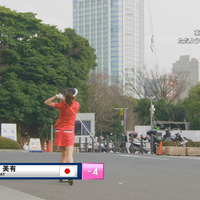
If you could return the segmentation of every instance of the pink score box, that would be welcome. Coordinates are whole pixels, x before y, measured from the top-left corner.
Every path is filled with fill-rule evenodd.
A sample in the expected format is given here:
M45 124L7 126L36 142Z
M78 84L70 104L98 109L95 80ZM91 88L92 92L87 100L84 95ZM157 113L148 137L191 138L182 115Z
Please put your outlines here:
M104 163L82 163L82 179L85 180L103 180L104 178Z

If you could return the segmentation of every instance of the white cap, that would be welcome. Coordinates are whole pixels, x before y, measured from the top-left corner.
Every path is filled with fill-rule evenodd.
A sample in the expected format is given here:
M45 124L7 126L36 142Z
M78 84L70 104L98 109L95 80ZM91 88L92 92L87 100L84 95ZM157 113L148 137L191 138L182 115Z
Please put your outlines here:
M74 87L75 93L73 96L74 97L78 94L78 90L75 88Z

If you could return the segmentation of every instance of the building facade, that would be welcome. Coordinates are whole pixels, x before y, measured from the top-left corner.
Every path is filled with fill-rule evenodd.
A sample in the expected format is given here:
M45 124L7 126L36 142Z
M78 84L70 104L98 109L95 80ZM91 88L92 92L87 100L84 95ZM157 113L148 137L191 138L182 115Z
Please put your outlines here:
M137 84L136 78L138 70L143 67L144 59L144 0L73 0L73 28L75 29L76 33L88 39L91 46L96 49L97 61L96 73L108 74L110 78L109 82L112 84L118 83L123 89L124 94L131 96L135 96L131 88Z
M186 78L187 86L187 87L185 91L181 97L183 99L187 97L188 96L188 92L191 87L197 84L200 80L200 66L199 61L195 58L190 58L190 56L188 55L182 55L184 56L180 56L179 60L174 63L173 64L173 73L179 75L184 72L187 74L187 80ZM181 79L181 76L180 77Z
M79 138L81 138L85 140L86 136L88 142L92 140L90 134L92 134L94 138L95 136L95 113L78 113L76 118L75 125L75 143L79 143ZM81 123L80 121L81 119Z

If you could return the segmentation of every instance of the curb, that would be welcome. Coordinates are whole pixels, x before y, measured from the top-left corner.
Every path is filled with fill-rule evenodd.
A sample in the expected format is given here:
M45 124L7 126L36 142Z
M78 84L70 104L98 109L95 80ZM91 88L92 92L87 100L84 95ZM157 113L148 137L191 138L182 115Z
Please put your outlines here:
M18 190L13 189L3 186L0 185L0 193L1 199L11 199L20 200L24 199L33 200L45 200L38 197L36 197L32 195L18 191Z

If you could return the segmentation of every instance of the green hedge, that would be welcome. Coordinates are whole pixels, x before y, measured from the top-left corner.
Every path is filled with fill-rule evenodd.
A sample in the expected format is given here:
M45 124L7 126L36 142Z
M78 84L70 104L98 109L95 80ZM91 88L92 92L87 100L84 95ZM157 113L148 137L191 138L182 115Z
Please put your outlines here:
M182 146L181 143L181 141L163 141L163 146Z
M190 141L185 145L188 147L200 147L200 142L194 142Z
M0 136L0 149L20 149L20 147L19 143L13 140L3 137Z
M179 141L163 141L163 146L184 146L180 144L183 142ZM186 147L200 147L200 142L196 142L190 141L186 143Z

